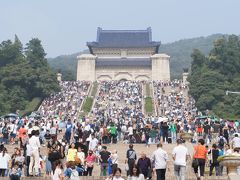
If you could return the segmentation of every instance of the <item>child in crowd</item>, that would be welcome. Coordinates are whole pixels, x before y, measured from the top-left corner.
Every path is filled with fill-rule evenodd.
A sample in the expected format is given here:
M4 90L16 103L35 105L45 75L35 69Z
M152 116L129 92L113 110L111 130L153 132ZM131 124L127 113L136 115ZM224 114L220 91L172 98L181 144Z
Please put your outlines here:
M21 169L22 168L19 168L18 162L15 162L11 169L9 173L10 180L20 180L21 174L22 176Z
M60 161L58 160L56 161L55 161L53 170L52 175L52 180L63 180L64 178L62 170L62 165Z
M69 161L66 166L67 166L67 168L64 172L64 176L69 178L73 180L79 180L79 173L83 173L84 171L84 169L78 167L74 161Z

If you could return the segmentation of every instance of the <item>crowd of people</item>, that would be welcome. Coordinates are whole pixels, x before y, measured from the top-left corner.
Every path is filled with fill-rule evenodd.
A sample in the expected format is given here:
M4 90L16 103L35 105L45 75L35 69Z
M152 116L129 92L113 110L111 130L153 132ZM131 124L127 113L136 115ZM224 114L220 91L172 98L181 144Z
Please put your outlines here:
M157 115L145 116L143 106L144 101L143 86L145 82L123 81L105 81L98 84L99 89L94 101L94 105L91 112L91 116L79 118L79 110L90 86L90 82L61 82L61 92L52 95L43 101L39 109L38 116L3 118L0 124L0 176L9 176L13 179L18 179L22 176L48 176L55 180L62 179L66 177L70 179L78 179L82 176L110 176L109 180L119 180L124 179L121 175L122 171L119 167L120 158L117 150L108 151L109 145L120 143L129 144L129 148L126 153L125 168L128 180L136 180L151 179L154 168L158 180L164 179L170 158L164 149L164 145L170 143L177 144L172 153L172 158L174 162L174 173L177 179L185 179L187 160L193 157L190 151L186 148L184 139L180 135L187 132L193 134L191 142L195 145L194 149L192 166L197 177L203 179L205 167L210 166L209 175L212 175L214 167L217 176L223 175L223 168L216 159L225 154L239 153L240 145L240 130L239 121L217 120L207 116L199 116L194 100L187 95L187 87L183 85L181 81L163 82L153 82L154 98ZM143 150L140 154L133 149L135 143L148 147L152 144L157 144L157 149L149 158ZM97 164L100 168L100 174L92 174ZM7 153L12 144L15 148L13 153Z
M60 83L61 91L58 93L53 94L49 97L45 99L44 100L38 110L41 116L46 118L48 119L56 117L65 117L67 116L72 118L76 120L77 118L80 107L84 99L87 95L88 90L90 86L90 82L84 81L61 81Z
M112 142L117 143L117 141L122 140L132 142L137 142L133 135L137 125L139 122L141 126L140 120L143 120L142 99L143 99L142 88L142 82L124 81L111 81L109 82L102 82L99 84L100 88L98 95L96 97L95 104L92 112L94 117L100 128L98 134L102 140L102 142L106 144ZM109 134L108 129L111 129Z

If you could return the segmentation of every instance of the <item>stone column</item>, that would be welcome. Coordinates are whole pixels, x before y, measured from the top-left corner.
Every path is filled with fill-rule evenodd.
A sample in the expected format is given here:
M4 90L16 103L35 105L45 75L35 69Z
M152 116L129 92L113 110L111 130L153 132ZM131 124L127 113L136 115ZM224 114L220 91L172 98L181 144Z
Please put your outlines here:
M96 79L95 70L95 66L96 56L95 56L91 54L83 54L77 57L78 61L77 72L77 81L90 81L94 82Z
M170 60L170 56L169 56L166 54L156 54L152 56L151 55L152 65L152 80L157 81L161 80L166 81L170 81L170 68L169 64Z
M62 80L62 74L61 73L57 73L57 79L60 83Z
M184 72L183 75L183 83L184 85L188 85L189 83L187 80L187 78L189 74L188 72Z

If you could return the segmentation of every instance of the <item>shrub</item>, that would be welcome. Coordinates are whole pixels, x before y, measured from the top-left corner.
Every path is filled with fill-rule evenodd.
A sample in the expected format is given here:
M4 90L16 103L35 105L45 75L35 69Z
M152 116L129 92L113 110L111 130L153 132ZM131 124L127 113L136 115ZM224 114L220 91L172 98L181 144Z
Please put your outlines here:
M90 112L93 104L93 98L91 97L87 97L84 103L82 108L85 113L86 113Z

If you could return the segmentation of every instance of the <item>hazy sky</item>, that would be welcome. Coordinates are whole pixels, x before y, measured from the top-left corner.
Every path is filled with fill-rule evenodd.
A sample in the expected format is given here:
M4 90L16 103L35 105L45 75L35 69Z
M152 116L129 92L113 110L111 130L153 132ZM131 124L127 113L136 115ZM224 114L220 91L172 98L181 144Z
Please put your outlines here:
M240 34L240 0L2 0L0 3L0 41L14 38L14 34L17 34L20 39L24 44L34 37L39 38L42 42L48 57L53 57L64 54L71 54L86 49L86 42L96 40L96 30L98 26L104 29L145 29L150 26L153 33L153 40L159 40L163 43L172 42L181 39L201 36L205 36L217 33Z

